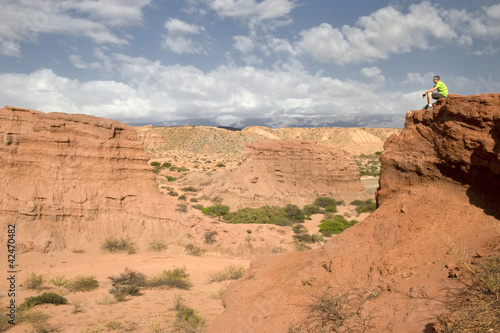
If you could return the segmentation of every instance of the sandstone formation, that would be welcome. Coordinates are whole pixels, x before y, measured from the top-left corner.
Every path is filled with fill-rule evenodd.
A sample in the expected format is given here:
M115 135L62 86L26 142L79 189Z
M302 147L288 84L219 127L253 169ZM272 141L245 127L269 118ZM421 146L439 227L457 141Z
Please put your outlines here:
M266 205L274 205L283 206L289 203L295 204L302 208L306 204L310 204L317 198L323 196L330 197L348 202L357 199L364 199L368 197L359 177L359 170L353 158L347 153L338 149L321 146L312 141L296 140L282 142L271 140L253 143L247 143L240 166L223 172L206 188L199 194L222 198L222 203L228 205L234 210L246 207L260 207Z
M133 238L164 232L168 228L165 222L169 221L169 212L173 211L173 204L166 201L159 191L153 174L147 164L148 157L145 153L134 128L116 121L83 115L72 115L60 113L48 113L11 107L5 107L0 110L0 212L3 224L16 223L18 235L18 247L28 250L49 251L68 247L77 248L80 243L99 243L103 238L114 235L121 236L127 234Z
M367 303L360 316L370 323L372 332L430 332L438 315L446 311L442 302L450 289L456 287L459 282L449 278L449 267L461 260L470 261L473 256L499 255L500 247L499 185L500 139L500 93L474 96L450 96L437 102L432 112L420 110L408 113L403 131L390 137L382 155L382 171L378 196L379 208L363 222L334 237L322 248L301 253L277 255L253 262L250 271L239 281L230 285L224 295L225 311L209 328L207 332L286 332L289 328L307 324L308 304L327 294L347 302L360 297Z
M329 128L325 127L317 128L282 128L276 129L259 126L251 126L239 131L231 131L224 129L203 126L163 127L144 126L136 128L140 137L144 142L145 148L151 151L156 155L162 152L175 151L191 152L198 154L210 153L225 154L242 154L245 148L245 143L273 140L287 142L297 139L315 141L320 145L344 150L353 155L368 154L373 154L378 151L382 151L384 142L391 134L399 132L399 129L359 128Z

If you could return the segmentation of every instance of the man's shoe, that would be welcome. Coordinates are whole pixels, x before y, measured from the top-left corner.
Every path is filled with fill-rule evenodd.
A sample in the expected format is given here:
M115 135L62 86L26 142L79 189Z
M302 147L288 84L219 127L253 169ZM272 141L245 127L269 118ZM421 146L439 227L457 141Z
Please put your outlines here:
M432 106L427 106L427 110L426 108L427 111L433 110L433 106L431 105Z

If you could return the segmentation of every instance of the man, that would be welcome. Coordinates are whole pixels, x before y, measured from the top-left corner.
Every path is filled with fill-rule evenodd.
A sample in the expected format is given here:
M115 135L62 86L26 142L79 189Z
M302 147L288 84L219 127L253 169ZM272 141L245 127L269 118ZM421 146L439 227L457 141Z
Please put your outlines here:
M426 95L428 104L422 109L426 110L432 110L433 108L432 103L432 99L446 98L448 95L448 91L446 85L442 82L440 80L440 76L437 75L433 77L434 87L428 90L424 93L422 95L423 99Z

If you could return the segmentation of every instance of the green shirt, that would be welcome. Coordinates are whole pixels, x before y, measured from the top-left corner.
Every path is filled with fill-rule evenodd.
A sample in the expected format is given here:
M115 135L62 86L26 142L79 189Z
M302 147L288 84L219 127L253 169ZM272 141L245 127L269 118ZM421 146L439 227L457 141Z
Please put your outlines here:
M446 97L448 96L448 91L447 87L442 81L438 81L435 85L434 87L437 87L438 93L439 93Z

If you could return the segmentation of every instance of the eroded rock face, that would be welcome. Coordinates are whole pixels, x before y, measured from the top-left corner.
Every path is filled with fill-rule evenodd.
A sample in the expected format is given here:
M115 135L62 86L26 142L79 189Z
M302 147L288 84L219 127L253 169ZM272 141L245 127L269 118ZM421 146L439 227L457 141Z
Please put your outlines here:
M164 201L158 190L154 176L147 164L147 157L133 127L116 121L83 115L56 113L48 113L11 107L5 107L0 110L0 212L2 223L15 223L22 234L17 245L29 250L49 251L77 245L81 241L93 241L118 233L142 234L155 227L151 224L142 227L140 223L167 220L171 204Z
M439 100L432 112L411 112L407 117L404 130L401 134L391 136L385 143L385 153L381 156L382 170L380 180L380 188L377 194L378 203L382 204L396 194L405 191L415 185L427 181L446 179L460 183L467 186L472 201L488 210L496 210L500 200L500 141L500 94L483 94L485 95L463 96L452 95L448 98Z
M436 103L432 112L414 111L407 115L405 129L398 135L390 136L381 159L382 171L378 193L379 208L365 220L328 241L322 248L306 252L278 255L254 261L246 276L229 286L223 297L226 312L212 323L207 332L284 332L318 320L319 313L309 318L310 309L306 306L326 295L347 302L362 294L366 296L365 309L359 313L365 320L370 319L371 332L423 332L429 330L446 309L442 300L449 296L447 291L459 286L456 280L450 279L450 264L458 260L471 261L477 252L484 256L499 255L500 243L498 206L500 146L500 93L474 96L451 96Z
M223 203L228 205L233 209L248 207L260 207L266 205L283 205L292 203L301 207L306 204L310 204L318 197L325 196L349 202L355 199L366 199L367 195L359 177L359 170L353 158L347 153L339 149L321 146L312 141L295 140L288 142L281 142L273 140L269 140L261 142L248 143L240 166L221 175L216 182L203 191L203 194L221 198Z

